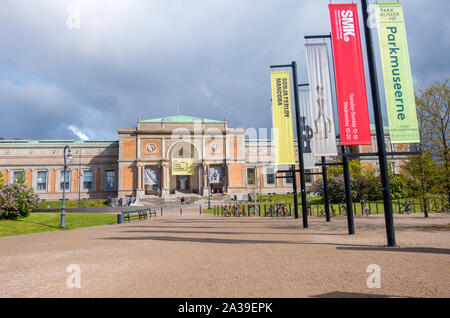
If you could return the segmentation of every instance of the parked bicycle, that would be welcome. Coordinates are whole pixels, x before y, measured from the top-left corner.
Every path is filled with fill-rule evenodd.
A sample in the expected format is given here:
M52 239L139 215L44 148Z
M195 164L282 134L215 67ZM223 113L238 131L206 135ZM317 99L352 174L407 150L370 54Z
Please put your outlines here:
M253 216L251 215L256 216L257 214L257 209L256 205L249 205L248 208L248 212L249 216Z
M399 209L398 213L401 214L411 214L413 210L413 203L407 200L404 201L406 202L399 204Z
M438 201L434 201L434 203L431 207L431 211L429 212L443 213L448 212L450 208L449 208L448 204L446 207L446 204L443 202L442 201L440 205Z
M287 217L289 214L289 212L286 204L278 204L277 207L277 216L280 215L284 217Z
M283 217L289 216L289 211L286 204L282 203L277 203L279 204L271 204L266 211L266 216L285 216Z
M324 209L321 206L308 204L308 212L310 215L314 215L320 217L325 215Z
M236 204L238 205L233 205L229 204L231 205L225 206L225 212L224 214L226 217L231 216L245 216L244 206L242 205Z

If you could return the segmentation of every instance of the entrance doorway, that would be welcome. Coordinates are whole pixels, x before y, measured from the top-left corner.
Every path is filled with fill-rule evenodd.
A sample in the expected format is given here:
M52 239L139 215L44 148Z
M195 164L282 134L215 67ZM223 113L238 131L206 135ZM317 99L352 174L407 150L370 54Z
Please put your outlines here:
M190 176L186 176L180 175L181 176L177 176L177 191L187 192L190 191Z

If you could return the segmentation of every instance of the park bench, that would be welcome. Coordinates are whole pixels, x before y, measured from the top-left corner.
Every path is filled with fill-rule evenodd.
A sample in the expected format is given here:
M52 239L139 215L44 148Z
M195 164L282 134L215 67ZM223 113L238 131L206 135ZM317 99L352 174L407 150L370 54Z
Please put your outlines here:
M127 218L129 223L131 220L131 215L137 213L140 220L141 219L146 219L148 215L147 210L135 210L133 211L122 211L122 215L124 216L124 219Z
M148 209L148 213L151 218L152 215L156 217L156 210L154 210Z
M155 216L156 218L156 210L152 210L148 208L149 209L143 209L131 211L122 211L122 215L124 216L124 219L127 218L129 223L131 220L131 215L137 213L139 219L147 219L148 216Z

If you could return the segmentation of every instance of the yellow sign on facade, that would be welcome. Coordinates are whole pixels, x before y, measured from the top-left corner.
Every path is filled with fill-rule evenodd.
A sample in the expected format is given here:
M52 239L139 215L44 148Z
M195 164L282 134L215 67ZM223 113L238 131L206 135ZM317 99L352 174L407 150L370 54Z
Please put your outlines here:
M192 158L172 158L172 175L194 175L194 159Z
M273 117L274 139L275 144L276 160L276 165L295 165L295 156L294 137L291 95L290 75L288 71L284 71L282 72L271 72L271 79L272 93L273 111L272 109Z

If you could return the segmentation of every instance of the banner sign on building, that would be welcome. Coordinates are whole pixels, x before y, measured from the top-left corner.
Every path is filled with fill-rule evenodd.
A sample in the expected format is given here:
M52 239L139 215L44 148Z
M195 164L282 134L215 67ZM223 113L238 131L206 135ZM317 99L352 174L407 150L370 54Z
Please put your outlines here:
M312 117L310 114L310 93L308 89L300 89L299 92L299 103L301 112L305 117L300 118L303 129L303 133L304 145L303 149L304 157L304 169L318 169L315 165L316 162L315 157L315 146L314 139L315 135L311 119Z
M154 186L155 184L157 187L158 183L158 170L155 168L145 168L144 171L145 185L150 185Z
M402 4L397 3L376 3L376 10L380 48L385 90L387 110L389 123L390 137L392 143L420 143L420 138L418 128L415 99L407 41Z
M215 184L222 183L222 167L210 167L209 170L209 180L210 184Z
M330 14L335 70L337 95L340 126L340 137L342 145L366 145L371 144L371 137L364 69L357 6L356 4L329 4L329 10Z
M274 140L275 144L276 160L276 165L295 165L295 159L294 137L293 124L293 116L292 114L290 74L287 70L282 72L272 72L271 75L272 97L273 107L272 111L273 115Z
M313 129L313 151L315 156L337 156L337 150L332 99L329 64L327 44L306 44L306 55L310 89L307 94L309 98L308 103L302 112L306 117L309 124Z
M193 175L194 173L194 159L192 158L172 158L172 175L178 176L180 175L184 176Z

